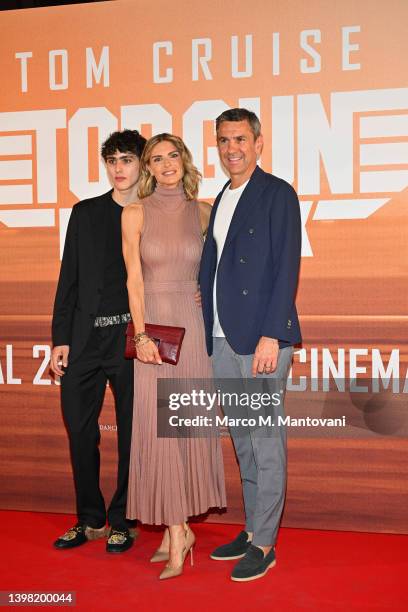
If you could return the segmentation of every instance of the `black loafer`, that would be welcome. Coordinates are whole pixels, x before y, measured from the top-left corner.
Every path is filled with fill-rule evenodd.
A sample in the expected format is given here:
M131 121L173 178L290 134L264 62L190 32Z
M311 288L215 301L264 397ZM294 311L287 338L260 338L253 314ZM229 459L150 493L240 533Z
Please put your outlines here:
M111 528L107 542L106 547L106 551L109 553L120 553L124 552L132 547L134 539L128 529L124 529L122 530Z
M88 541L85 531L87 526L79 523L71 528L54 542L54 547L58 549L68 549L76 547L82 545Z
M251 544L247 552L243 558L237 563L232 572L231 577L232 581L249 581L260 578L265 575L269 568L273 567L276 563L276 558L274 549L272 548L268 554L264 556L264 553L262 549Z
M210 557L215 560L229 560L238 559L244 557L244 556L251 544L251 541L248 541L248 533L245 531L241 531L237 537L231 542L227 544L219 546L211 553Z

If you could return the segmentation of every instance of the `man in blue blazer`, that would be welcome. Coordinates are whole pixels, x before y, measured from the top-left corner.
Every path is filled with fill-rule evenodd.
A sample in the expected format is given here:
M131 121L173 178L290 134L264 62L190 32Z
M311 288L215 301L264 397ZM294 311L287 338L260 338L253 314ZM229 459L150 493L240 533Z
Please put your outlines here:
M257 164L263 145L260 121L254 113L245 109L229 109L216 119L217 143L220 159L230 178L214 202L202 258L199 277L208 352L212 357L215 378L220 380L240 379L245 390L245 380L256 376L261 384L279 382L277 389L284 390L291 365L294 344L302 341L295 304L301 249L301 225L298 198L293 188L285 181L263 171ZM218 547L211 556L214 560L239 559L230 577L237 581L253 580L262 576L275 564L275 543L284 502L286 483L286 434L284 425L276 419L266 432L247 428L231 432L240 467L246 519L245 529L230 543ZM281 404L277 413L283 415Z

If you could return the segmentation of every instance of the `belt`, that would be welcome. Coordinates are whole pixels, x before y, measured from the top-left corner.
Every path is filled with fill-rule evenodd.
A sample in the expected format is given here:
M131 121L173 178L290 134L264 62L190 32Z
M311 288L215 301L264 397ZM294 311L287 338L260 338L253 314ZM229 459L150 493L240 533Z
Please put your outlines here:
M121 314L106 316L100 316L96 317L94 323L94 327L104 327L116 325L129 323L131 321L131 317L130 313Z

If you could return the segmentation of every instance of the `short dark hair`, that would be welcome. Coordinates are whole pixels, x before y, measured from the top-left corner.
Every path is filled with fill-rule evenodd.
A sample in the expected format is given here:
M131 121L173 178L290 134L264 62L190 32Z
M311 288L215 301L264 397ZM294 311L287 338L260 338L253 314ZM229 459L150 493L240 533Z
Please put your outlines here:
M101 155L106 162L107 157L113 155L118 151L122 153L130 152L137 156L140 159L147 141L137 130L131 130L125 129L125 130L112 133L103 143L101 149Z
M218 132L221 123L228 121L231 122L235 121L237 122L246 120L249 124L250 128L254 135L255 140L260 136L261 132L261 124L257 115L253 112L245 108L233 108L225 111L219 115L216 119L216 131Z

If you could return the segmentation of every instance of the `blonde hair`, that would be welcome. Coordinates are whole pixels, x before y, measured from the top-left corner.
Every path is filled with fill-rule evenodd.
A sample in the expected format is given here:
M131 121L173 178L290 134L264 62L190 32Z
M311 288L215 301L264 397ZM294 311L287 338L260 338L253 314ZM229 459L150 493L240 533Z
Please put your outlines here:
M156 179L149 171L148 166L153 148L160 142L167 141L173 144L181 156L184 171L182 181L185 194L188 200L196 199L198 192L201 179L201 174L193 163L191 153L184 143L182 139L177 136L166 133L162 133L150 138L147 142L140 160L140 172L138 184L138 197L144 198L150 195L154 192L156 185Z

